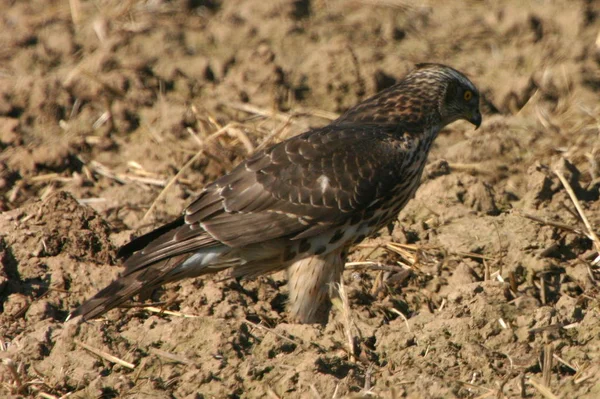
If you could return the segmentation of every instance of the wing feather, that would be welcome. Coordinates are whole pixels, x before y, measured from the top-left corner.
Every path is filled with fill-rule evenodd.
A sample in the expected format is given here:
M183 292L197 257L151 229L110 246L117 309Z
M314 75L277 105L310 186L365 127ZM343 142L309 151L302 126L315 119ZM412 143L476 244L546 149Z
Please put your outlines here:
M229 173L207 186L197 199L186 209L184 216L159 234L151 233L153 239L133 255L126 262L128 273L171 256L225 244L233 249L261 242L282 238L297 239L312 237L335 226L340 226L357 213L363 212L377 199L389 194L403 172L400 168L404 155L398 144L398 126L339 126L335 124L296 136L255 155L240 164ZM386 178L391 170L395 170L394 179Z
M396 141L398 126L341 126L331 125L292 138L248 159L223 178L219 179L205 189L209 194L201 197L189 206L185 215L185 222L189 224L198 223L215 239L231 247L241 247L263 241L281 238L311 237L333 226L344 224L353 213L363 211L379 196L384 196L392 190L393 181L386 179L382 187L376 182L384 171L387 176L389 168L397 168L402 164L403 155ZM206 213L201 210L217 208L216 204L204 205L207 197L213 200L217 197L221 199L221 212ZM402 171L397 169L397 175L402 175ZM307 221L318 224L312 226Z

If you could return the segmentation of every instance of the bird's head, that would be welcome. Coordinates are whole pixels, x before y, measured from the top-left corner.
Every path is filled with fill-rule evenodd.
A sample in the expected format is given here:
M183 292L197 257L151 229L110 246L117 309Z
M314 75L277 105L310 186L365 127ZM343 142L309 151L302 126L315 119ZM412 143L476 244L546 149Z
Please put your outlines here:
M475 86L464 74L450 67L439 64L418 64L416 70L412 72L420 80L430 80L438 85L441 91L440 96L438 93L438 110L442 120L442 125L446 125L458 120L465 120L473 124L477 129L482 121L482 116L479 109L479 103L480 97L478 89Z
M458 120L463 119L473 123L477 128L481 124L482 118L479 108L479 92L473 83L462 73L445 65L428 63L419 65L396 84L351 108L333 123L340 124L398 124L406 131L416 131L429 124L433 124L440 128Z

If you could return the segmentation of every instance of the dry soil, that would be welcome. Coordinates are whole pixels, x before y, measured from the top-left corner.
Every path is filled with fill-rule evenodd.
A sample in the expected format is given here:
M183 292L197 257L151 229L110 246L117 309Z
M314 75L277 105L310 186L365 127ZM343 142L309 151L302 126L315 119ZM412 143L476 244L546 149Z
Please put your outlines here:
M600 398L599 267L592 265L597 250L556 171L572 188L591 226L600 227L600 1L489 1L301 0L222 1L218 0L53 0L5 0L0 3L0 299L0 397L85 398L339 398L343 397L422 398ZM120 269L114 250L129 239L177 215L201 188L253 151L311 127L324 125L353 104L394 83L417 62L444 62L468 74L481 90L484 122L478 131L462 121L444 130L433 147L421 189L393 226L354 250L344 276L347 304L338 303L327 326L288 324L285 311L286 289L282 274L240 283L220 277L181 282L152 293L145 305L112 311L105 318L82 324L64 320L70 311L116 276ZM121 364L92 350L121 358Z

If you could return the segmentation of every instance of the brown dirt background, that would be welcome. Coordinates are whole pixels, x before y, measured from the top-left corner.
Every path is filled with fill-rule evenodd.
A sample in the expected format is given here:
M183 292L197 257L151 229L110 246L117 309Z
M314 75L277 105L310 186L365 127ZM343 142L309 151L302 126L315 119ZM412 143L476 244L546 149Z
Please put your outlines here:
M147 398L332 398L369 396L387 398L600 397L599 269L591 264L597 254L554 170L561 170L575 191L592 226L600 227L600 3L596 1L501 1L413 2L388 0L120 1L1 1L0 5L0 290L0 397ZM114 250L125 241L178 214L198 191L253 150L327 121L356 102L392 84L419 61L445 62L469 74L483 93L484 124L478 131L462 121L446 129L438 138L421 188L391 231L386 229L353 252L344 279L350 311L338 306L327 326L287 325L284 309L286 290L281 274L246 282L217 279L186 281L155 292L150 299L175 314L159 314L140 307L110 311L106 318L83 324L64 321L69 311L110 281L120 270ZM90 353L85 344L134 364L133 370ZM528 213L548 223L526 219Z

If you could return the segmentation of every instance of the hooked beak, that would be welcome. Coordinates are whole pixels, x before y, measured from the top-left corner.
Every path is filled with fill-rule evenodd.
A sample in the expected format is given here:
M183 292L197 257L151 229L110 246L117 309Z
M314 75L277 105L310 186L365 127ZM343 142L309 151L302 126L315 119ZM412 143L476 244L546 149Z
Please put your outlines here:
M482 120L482 116L479 110L480 109L475 109L468 118L468 121L474 125L475 125L475 131L481 124Z

